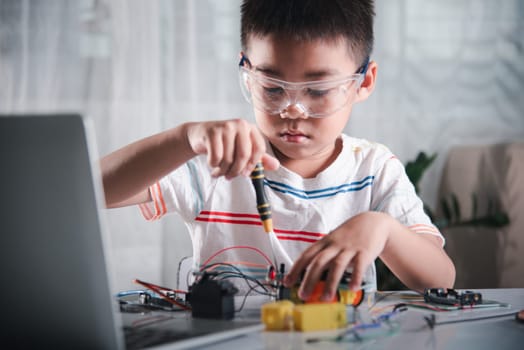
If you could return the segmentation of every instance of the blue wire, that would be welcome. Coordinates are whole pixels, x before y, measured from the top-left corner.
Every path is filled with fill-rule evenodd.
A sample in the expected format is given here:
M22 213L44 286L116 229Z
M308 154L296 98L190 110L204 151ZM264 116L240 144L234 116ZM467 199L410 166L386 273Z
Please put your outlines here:
M116 298L117 296L118 298L127 296L134 295L147 294L153 297L154 296L158 296L157 294L151 291L145 290L129 290L127 291L122 291L116 294Z

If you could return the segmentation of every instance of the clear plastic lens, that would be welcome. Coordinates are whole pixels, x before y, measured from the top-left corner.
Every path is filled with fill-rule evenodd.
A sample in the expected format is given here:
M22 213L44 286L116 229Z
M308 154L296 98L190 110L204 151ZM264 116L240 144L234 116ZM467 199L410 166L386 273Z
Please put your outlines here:
M245 68L240 67L240 78L241 88L245 97L256 108L272 114L279 114L284 112L286 108L292 105L299 105L303 107L306 114L310 117L320 117L327 116L337 111L346 105L353 91L360 85L363 75L357 74L340 79L327 81L318 81L302 83L291 83L271 78L256 74Z

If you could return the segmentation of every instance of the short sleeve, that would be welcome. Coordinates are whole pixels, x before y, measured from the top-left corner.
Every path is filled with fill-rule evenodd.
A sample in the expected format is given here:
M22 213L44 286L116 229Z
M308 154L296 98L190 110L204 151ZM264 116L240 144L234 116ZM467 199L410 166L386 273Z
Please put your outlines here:
M433 235L439 237L444 245L445 241L443 236L424 211L424 204L417 194L413 185L409 179L401 162L392 154L385 158L383 165L379 170L375 178L375 184L371 206L372 210L388 213L412 231L416 233Z
M151 186L149 188L152 200L151 202L140 204L139 207L145 219L149 221L156 220L169 213L178 213L185 221L189 221L196 217L202 209L204 203L210 192L210 187L213 185L214 181L211 177L204 158L200 156L189 161Z

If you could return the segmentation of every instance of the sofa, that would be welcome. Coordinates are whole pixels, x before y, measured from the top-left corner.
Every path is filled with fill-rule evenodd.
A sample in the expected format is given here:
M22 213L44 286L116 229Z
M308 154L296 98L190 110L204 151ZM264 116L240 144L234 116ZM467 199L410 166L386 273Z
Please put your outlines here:
M460 218L451 216L451 222L442 226L441 230L446 240L445 248L455 264L457 272L455 287L467 289L480 288L499 288L524 287L524 141L490 145L458 146L450 149L442 174L439 192L441 202L436 211L436 218L450 217L449 212L458 212L449 208L459 208ZM498 227L491 222L483 222L479 219L496 213L505 213L510 222ZM442 199L446 200L447 205L442 204Z

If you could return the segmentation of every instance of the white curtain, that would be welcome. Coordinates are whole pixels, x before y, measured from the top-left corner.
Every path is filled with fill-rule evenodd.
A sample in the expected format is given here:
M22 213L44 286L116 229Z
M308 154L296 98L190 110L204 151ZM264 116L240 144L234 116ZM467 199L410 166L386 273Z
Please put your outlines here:
M435 0L427 1L405 0L377 0L375 28L376 41L374 55L379 65L377 87L373 96L355 111L348 128L350 133L382 142L389 146L403 162L414 159L418 152L438 153L438 157L422 180L421 197L432 206L436 205L441 172L449 147L462 144L484 144L504 142L524 138L524 0L499 1L491 0Z
M237 68L239 45L239 0L75 0L0 0L0 113L77 111L95 120L98 149L102 155L137 139L189 120L221 119L235 117L251 118L253 112L243 100L238 87ZM379 65L377 88L369 100L357 106L346 130L349 134L385 143L405 162L421 151L440 153L436 163L423 180L422 195L428 203L435 203L440 171L448 149L453 145L492 143L524 138L524 2L517 0L443 0L377 0L376 43L373 58ZM106 210L112 242L109 254L115 273L115 289L120 290L134 288L131 281L137 278L174 287L177 262L182 256L191 255L191 244L183 226L173 215L158 223L145 223L136 208Z

